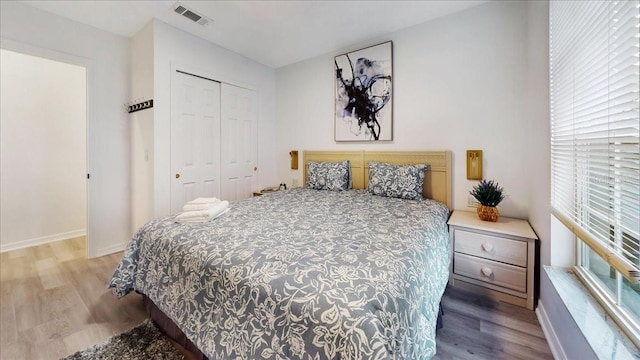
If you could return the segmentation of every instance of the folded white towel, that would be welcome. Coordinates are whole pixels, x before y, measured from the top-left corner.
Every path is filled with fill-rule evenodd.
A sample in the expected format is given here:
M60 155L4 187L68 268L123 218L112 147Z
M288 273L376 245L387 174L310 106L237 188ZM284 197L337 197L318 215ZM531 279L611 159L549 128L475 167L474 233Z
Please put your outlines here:
M184 223L200 223L212 220L216 218L221 216L230 210L229 208L225 209L221 213L214 217L198 218L194 218L182 219L177 222Z
M221 201L206 210L192 211L187 211L180 214L176 217L176 221L181 222L202 222L210 220L218 217L224 213L229 209L229 201Z
M229 202L225 200L220 202L212 207L208 210L209 216L209 217L214 218L218 217L220 215L227 210L228 210L229 206Z
M209 215L209 214L208 210L201 210L197 211L187 211L180 214L176 217L177 220L198 219L208 219Z
M220 200L215 197L200 197L186 203L189 204L205 204L219 202Z
M216 199L215 201L207 203L188 203L184 205L182 210L185 212L190 211L194 211L207 210L216 205L220 203L220 200Z

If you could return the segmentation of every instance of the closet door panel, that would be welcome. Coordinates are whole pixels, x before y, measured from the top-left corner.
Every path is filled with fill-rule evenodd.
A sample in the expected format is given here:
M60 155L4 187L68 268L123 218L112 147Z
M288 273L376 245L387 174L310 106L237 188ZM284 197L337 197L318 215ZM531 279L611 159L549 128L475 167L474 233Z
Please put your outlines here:
M171 175L171 213L180 212L185 203L197 197L220 197L220 83L179 72L173 72L172 77L171 102Z
M227 84L221 84L221 117L222 169L222 197L227 200L234 200L246 198L251 196L258 183L257 172L257 96L255 91Z

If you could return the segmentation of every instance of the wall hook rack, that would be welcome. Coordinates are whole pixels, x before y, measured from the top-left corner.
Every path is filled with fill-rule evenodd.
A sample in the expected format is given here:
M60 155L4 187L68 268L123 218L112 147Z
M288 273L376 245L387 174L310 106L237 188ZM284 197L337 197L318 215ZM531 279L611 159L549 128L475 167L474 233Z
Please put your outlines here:
M126 104L125 106L128 113L132 113L138 111L150 108L154 107L153 106L153 99L149 100L135 101L134 102L133 104Z

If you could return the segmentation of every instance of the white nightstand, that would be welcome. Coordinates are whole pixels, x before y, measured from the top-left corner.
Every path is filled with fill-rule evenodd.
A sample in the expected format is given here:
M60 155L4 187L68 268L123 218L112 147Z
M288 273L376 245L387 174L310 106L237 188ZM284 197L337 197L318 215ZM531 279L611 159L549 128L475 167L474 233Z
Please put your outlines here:
M534 304L535 258L537 236L527 221L504 217L500 217L498 222L488 222L480 220L475 212L454 211L448 222L453 250L452 269L449 282L451 286L463 288L492 297L498 300L522 306L533 310Z

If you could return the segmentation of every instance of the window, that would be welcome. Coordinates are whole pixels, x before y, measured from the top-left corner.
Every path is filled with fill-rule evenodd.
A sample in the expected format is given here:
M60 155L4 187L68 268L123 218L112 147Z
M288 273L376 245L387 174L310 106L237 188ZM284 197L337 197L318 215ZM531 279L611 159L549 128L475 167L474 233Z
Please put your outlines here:
M640 346L640 61L640 0L626 1L551 1L550 6L551 161L551 202L553 214L574 233L577 239L577 262L575 272L600 301L636 345Z

